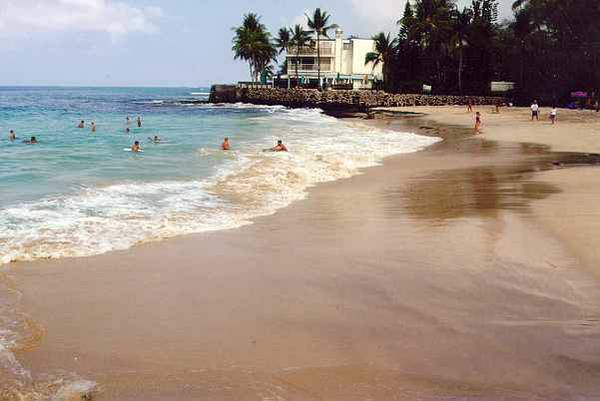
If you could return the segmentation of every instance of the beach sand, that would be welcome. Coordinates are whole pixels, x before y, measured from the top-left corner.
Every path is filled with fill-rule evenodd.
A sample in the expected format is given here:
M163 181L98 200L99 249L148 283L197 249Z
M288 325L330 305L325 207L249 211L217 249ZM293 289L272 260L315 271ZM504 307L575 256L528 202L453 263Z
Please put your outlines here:
M383 166L366 169L362 175L312 188L307 198L240 229L186 236L95 257L15 264L8 275L23 295L19 306L43 329L43 338L17 356L35 374L66 370L98 383L97 400L312 400L567 399L600 397L600 284L597 266L599 171L596 167L557 168L552 162L573 156L549 150L595 152L600 146L594 137L597 122L573 122L578 115L561 111L557 129L528 125L526 110L514 109L493 117L484 114L484 136L468 135L471 117L457 108L415 109L428 117L384 117L366 123L388 128L443 136L447 140L422 152L387 158Z

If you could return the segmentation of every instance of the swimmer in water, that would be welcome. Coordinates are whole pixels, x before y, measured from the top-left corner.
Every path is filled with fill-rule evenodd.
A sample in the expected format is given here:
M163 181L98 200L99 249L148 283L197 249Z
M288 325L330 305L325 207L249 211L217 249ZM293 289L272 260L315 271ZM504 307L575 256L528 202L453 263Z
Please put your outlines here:
M80 120L82 121L77 125L77 128L83 129L85 127L85 123L84 120Z
M91 124L91 132L96 132L96 126L95 121L92 121Z
M10 129L9 134L8 138L10 142L11 140L11 142L17 139L16 135L14 131L15 130L11 130Z
M139 141L135 141L131 148L131 151L134 152L139 152L143 149L141 149Z
M159 136L155 135L153 138L149 137L148 138L151 142L156 143L156 144L161 142L161 140Z
M221 146L221 149L224 151L228 151L230 150L230 146L229 139L228 137L225 137Z
M126 127L125 131L128 135L130 132L130 128L128 127Z
M270 149L271 151L276 152L288 152L288 150L286 146L282 143L282 140L278 140L276 146Z
M30 144L37 144L38 142L35 136L31 136L30 140L24 140L23 143Z
M129 125L130 125L131 121L131 119L128 115L126 118L126 124Z
M141 116L138 115L136 120L137 122L137 127L140 128L142 127L142 121Z

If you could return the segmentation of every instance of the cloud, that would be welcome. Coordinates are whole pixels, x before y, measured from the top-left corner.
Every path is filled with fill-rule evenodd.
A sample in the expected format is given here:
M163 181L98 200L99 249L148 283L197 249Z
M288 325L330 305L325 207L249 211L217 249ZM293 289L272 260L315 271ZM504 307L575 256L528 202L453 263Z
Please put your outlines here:
M24 34L31 35L42 33L55 32L62 33L67 32L86 32L105 33L114 38L134 32L152 33L158 30L155 22L162 14L161 9L154 7L137 7L131 6L122 1L104 0L0 0L0 36Z

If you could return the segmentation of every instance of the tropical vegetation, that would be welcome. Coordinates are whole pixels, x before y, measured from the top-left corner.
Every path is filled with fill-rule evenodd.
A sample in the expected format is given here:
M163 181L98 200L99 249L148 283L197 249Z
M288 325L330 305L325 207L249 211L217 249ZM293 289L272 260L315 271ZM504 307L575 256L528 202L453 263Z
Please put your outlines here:
M232 28L235 33L232 50L233 50L235 59L240 59L247 62L249 66L250 75L253 82L257 82L261 74L269 73L271 70L270 65L272 61L276 60L277 50L272 42L271 35L264 24L260 23L260 17L254 13L250 13L245 15L241 26Z
M491 81L512 81L517 83L516 96L524 99L535 96L549 101L567 97L570 91L581 90L600 94L600 0L516 0L513 5L513 17L503 21L499 21L498 8L499 0L471 0L469 7L459 8L455 0L407 0L398 22L398 31L394 34L381 32L372 37L375 43L374 50L366 56L364 64L383 65L384 89L395 92L420 90L423 84L431 85L435 93L482 94L489 92ZM307 15L306 29L299 25L280 29L274 41L256 14L246 14L242 26L234 28L234 57L248 61L253 80L274 61L277 54L292 51L299 58L301 49L307 47L316 48L317 76L321 77L321 41L329 36L329 30L336 28L328 11L318 8ZM298 77L298 66L295 62L295 76Z

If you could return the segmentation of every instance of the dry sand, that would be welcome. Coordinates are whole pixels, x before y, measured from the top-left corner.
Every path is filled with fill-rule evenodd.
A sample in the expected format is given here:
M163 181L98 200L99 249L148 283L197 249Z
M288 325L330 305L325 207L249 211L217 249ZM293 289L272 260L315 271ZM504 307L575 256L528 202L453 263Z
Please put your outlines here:
M482 136L490 140L523 143L535 143L547 145L554 151L565 152L600 153L600 114L590 110L575 110L559 109L557 123L553 126L549 120L550 108L540 108L540 121L531 121L531 114L528 108L502 107L500 113L496 113L494 106L478 106L473 110L481 112L483 124ZM472 113L467 112L464 106L431 107L413 107L381 108L375 110L384 110L425 114L429 120L446 125L460 126L472 130L474 126L474 117Z
M383 167L367 169L363 175L313 188L307 199L240 229L182 237L96 257L16 264L10 275L24 295L20 305L45 331L40 344L18 355L35 374L65 369L100 383L97 400L320 400L567 399L600 397L600 282L593 272L595 238L575 245L564 239L569 236L597 237L598 195L596 168L553 169L552 161L565 155L552 154L543 146L513 142L484 115L485 136L505 136L501 142L471 137L456 129L440 127L421 118L376 120L372 123L396 129L442 134L447 140L426 151L387 159ZM471 117L451 108L431 114L437 123L458 125ZM584 150L584 143L572 144L553 131L551 144L561 150ZM520 119L525 111L511 110ZM586 142L593 138L586 130Z

